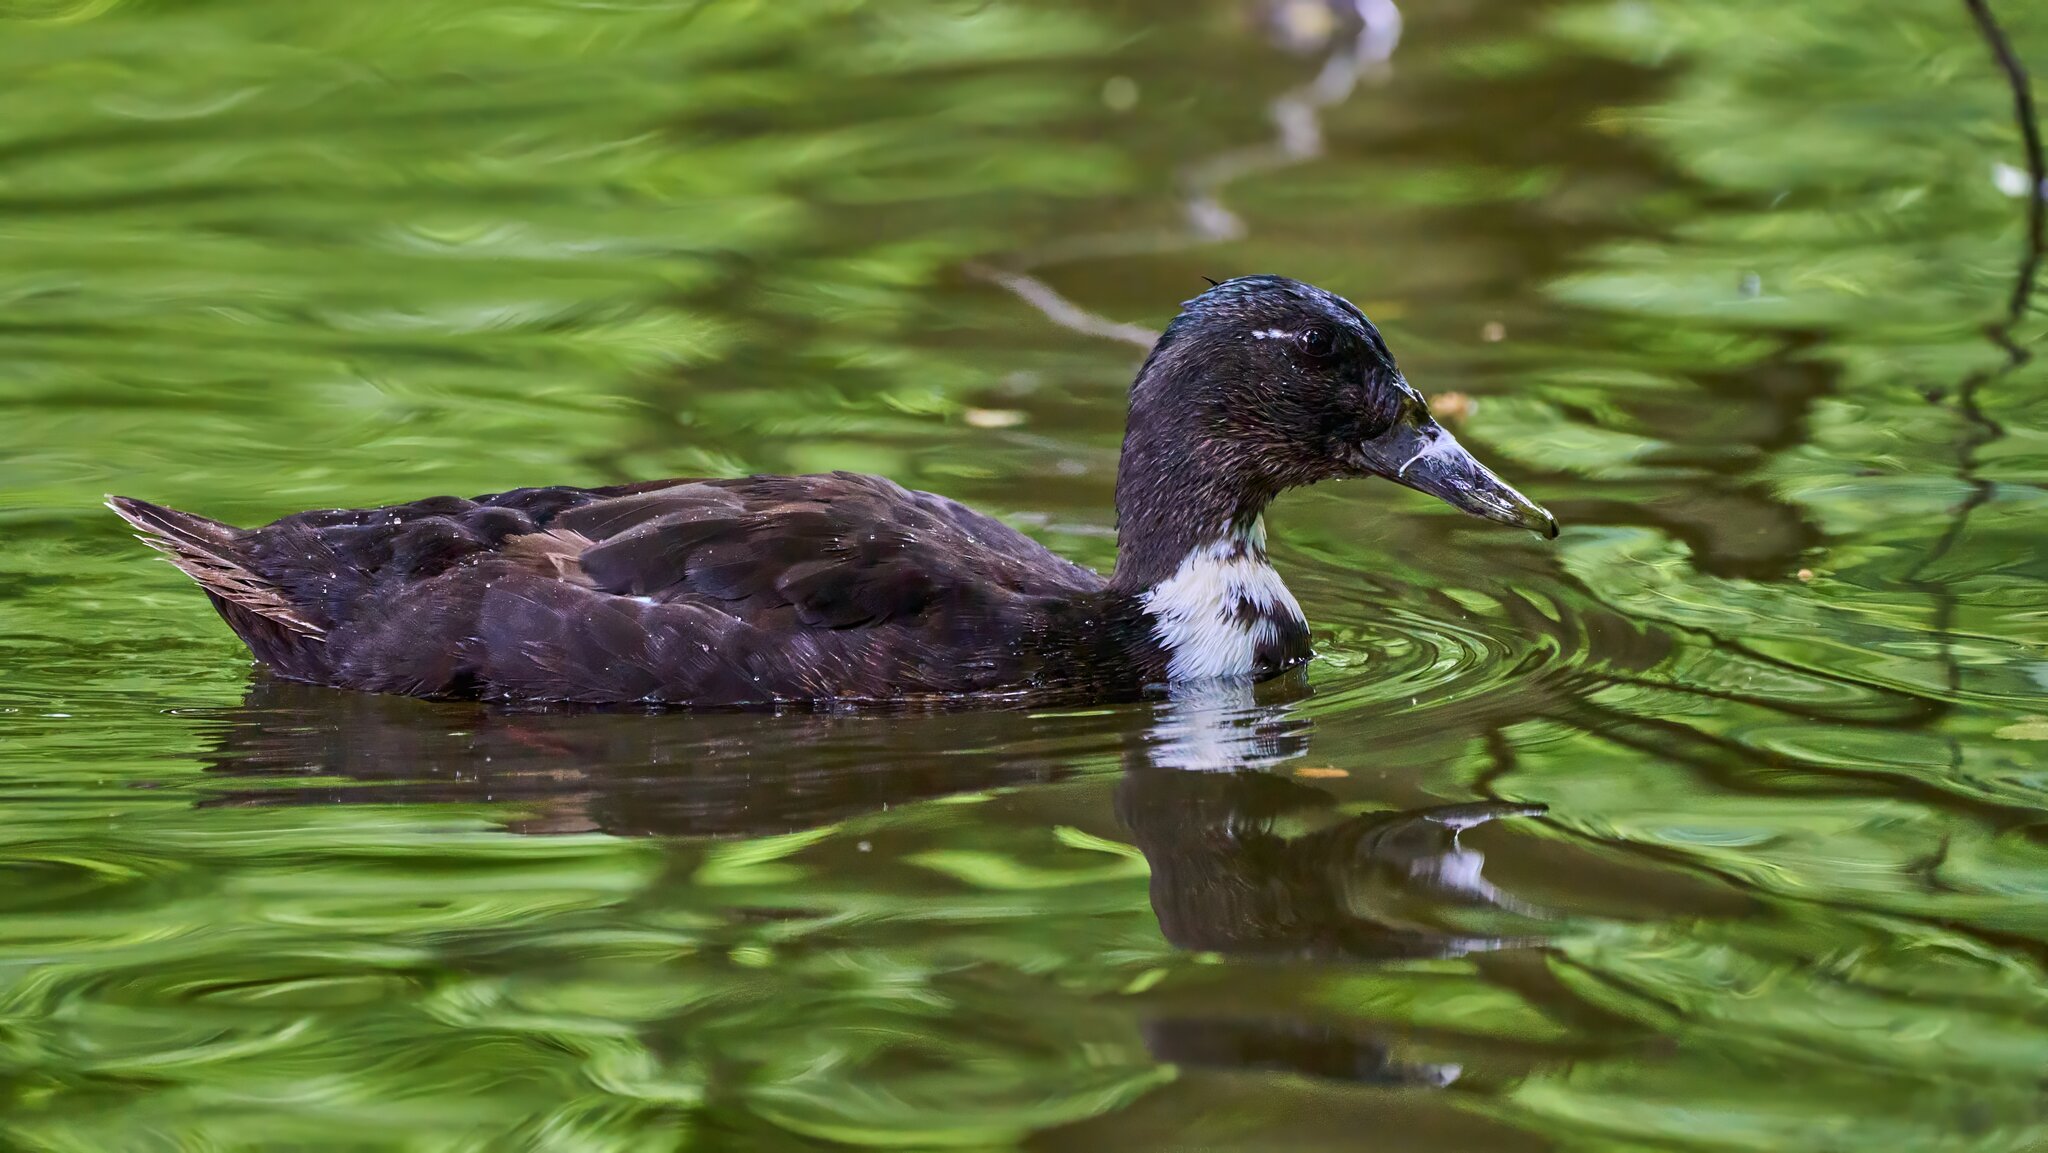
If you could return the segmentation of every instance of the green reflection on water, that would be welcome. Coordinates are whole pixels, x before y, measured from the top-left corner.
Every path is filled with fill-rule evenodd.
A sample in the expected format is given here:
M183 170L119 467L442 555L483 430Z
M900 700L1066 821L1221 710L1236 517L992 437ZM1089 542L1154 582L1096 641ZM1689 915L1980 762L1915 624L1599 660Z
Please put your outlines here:
M1394 55L1323 6L896 2L276 5L101 2L0 5L0 521L0 1142L31 1148L1354 1148L1362 1132L1416 1148L2025 1149L2043 1142L2045 861L2033 833L2048 763L2048 616L2042 609L2048 387L1989 341L2022 253L2009 96L1960 5L1602 3L1413 5ZM1309 690L1076 713L801 718L518 715L301 690L256 679L195 595L94 508L110 488L237 519L450 491L756 469L868 468L988 506L1077 558L1104 565L1128 345L1059 330L970 268L1026 268L1109 321L1151 329L1207 275L1278 269L1345 291L1377 317L1418 385L1478 398L1463 434L1567 522L1557 546L1510 539L1410 497L1356 484L1290 496L1272 517L1278 557L1319 631ZM2048 17L2000 5L2023 58L2048 69ZM1543 816L1454 807L1482 799L1548 807Z

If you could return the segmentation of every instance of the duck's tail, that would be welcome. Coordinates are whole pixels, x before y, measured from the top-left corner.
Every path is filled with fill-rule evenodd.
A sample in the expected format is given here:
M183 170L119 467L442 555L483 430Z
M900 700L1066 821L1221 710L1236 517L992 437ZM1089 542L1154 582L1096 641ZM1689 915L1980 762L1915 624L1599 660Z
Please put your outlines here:
M277 587L250 568L241 548L242 531L224 523L170 508L120 496L108 496L106 506L137 530L138 540L165 554L168 560L220 601L247 611L303 638L323 640L326 629L310 618Z

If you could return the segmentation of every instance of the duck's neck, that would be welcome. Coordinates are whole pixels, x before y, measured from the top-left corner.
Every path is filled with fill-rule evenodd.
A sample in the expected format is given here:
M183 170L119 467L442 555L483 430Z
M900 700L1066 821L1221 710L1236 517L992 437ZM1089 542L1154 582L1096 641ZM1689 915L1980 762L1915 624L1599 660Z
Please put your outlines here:
M1134 414L1123 451L1117 487L1118 559L1110 589L1134 598L1151 623L1150 636L1165 655L1169 680L1182 681L1222 677L1262 677L1307 659L1307 632L1300 608L1267 559L1263 510L1274 494L1260 485L1232 482L1227 460L1208 459L1189 447L1200 443Z
M1238 479L1226 452L1210 446L1191 425L1196 422L1186 414L1154 413L1142 394L1134 401L1120 459L1115 495L1119 549L1111 586L1135 594L1173 576L1190 555L1224 542L1257 540L1256 550L1262 562L1264 554L1263 512L1275 493L1270 488Z

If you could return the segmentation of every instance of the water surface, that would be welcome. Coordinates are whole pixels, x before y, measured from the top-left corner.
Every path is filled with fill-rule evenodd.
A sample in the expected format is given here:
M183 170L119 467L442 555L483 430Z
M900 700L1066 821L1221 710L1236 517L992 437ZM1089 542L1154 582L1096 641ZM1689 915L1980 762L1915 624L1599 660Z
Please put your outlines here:
M571 3L21 0L0 8L0 940L0 1145L30 1149L1241 1149L2020 1150L2048 1147L2048 855L2037 814L2048 797L2048 388L2038 310L2007 311L2027 255L2024 160L2010 90L1961 0L1550 3L1316 4L899 0ZM1330 485L1285 497L1270 516L1276 560L1311 617L1321 658L1302 681L1114 709L787 717L525 713L331 693L266 680L192 589L96 506L116 490L250 524L301 508L669 475L860 468L976 503L1077 559L1106 567L1124 391L1145 341L1209 275L1298 275L1359 301L1425 391L1465 395L1460 436L1567 524L1557 543L1496 529L1384 484ZM1997 5L2020 58L2048 72L2048 9Z

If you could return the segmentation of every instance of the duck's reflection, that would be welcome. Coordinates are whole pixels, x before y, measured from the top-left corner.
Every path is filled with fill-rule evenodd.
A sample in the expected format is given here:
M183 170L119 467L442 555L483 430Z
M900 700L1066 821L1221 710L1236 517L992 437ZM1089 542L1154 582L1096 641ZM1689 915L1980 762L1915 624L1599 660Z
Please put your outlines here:
M1166 938L1178 947L1246 957L1348 959L1442 956L1499 946L1499 938L1432 930L1410 912L1452 904L1490 906L1518 913L1529 912L1484 879L1482 854L1459 843L1460 831L1499 817L1539 813L1541 809L1497 804L1468 804L1342 816L1332 793L1270 770L1309 752L1309 729L1283 705L1257 706L1246 689L1224 688L1177 696L1161 708L1142 756L1128 759L1117 789L1116 812L1151 866L1151 900Z
M1021 712L964 712L914 716L517 714L317 689L264 679L224 721L209 767L229 776L287 778L219 793L216 804L512 802L529 815L511 827L526 833L588 832L692 838L782 833L949 794L1054 781L1092 767L1119 764L1114 812L1150 866L1150 899L1164 937L1176 947L1252 962L1352 963L1453 955L1501 946L1507 938L1446 927L1462 909L1525 923L1530 912L1484 879L1480 853L1460 844L1459 833L1475 824L1536 809L1470 803L1407 811L1348 813L1334 794L1280 771L1310 751L1310 726L1291 706L1299 690L1260 702L1249 688L1186 694L1157 706L1046 719ZM1208 1013L1154 1017L1142 1025L1156 1057L1187 1066L1274 1070L1368 1083L1442 1085L1456 1078L1457 1066L1402 1063L1373 1035L1315 1021Z
M1404 1062L1395 1057L1385 1040L1367 1031L1350 1032L1328 1024L1280 1018L1229 1019L1225 1018L1157 1017L1144 1023L1147 1048L1157 1060L1191 1068L1278 1072L1371 1085L1441 1087L1455 1082L1463 1069L1455 1063Z
M1541 810L1482 804L1353 816L1290 838L1277 830L1291 818L1326 813L1334 801L1329 794L1282 777L1247 773L1207 779L1142 769L1126 775L1119 789L1119 812L1151 867L1151 900L1166 938L1180 948L1249 957L1367 960L1450 955L1501 946L1500 936L1463 934L1427 928L1426 911L1449 904L1476 904L1527 912L1481 876L1482 854L1458 844L1458 831L1489 820Z
M1429 910L1449 904L1491 907L1517 914L1534 912L1484 880L1482 854L1459 843L1460 831L1503 816L1535 814L1541 809L1495 804L1471 804L1343 816L1333 794L1272 770L1309 752L1309 729L1283 705L1257 706L1245 688L1223 688L1181 694L1161 708L1142 755L1128 760L1117 786L1116 812L1150 865L1150 899L1165 938L1179 948L1250 960L1380 960L1445 956L1502 946L1503 937L1447 931L1430 925ZM1271 1070L1372 1084L1447 1085L1460 1074L1455 1064L1401 1062L1378 1036L1310 1020L1175 1016L1147 1021L1146 1038L1155 1056L1184 1066Z
M1102 725L1083 723L1053 733L1018 714L853 715L714 713L667 716L598 712L522 713L331 690L260 677L239 709L226 713L208 767L224 775L288 779L277 786L233 789L218 804L499 802L528 814L510 826L525 833L601 832L624 836L717 837L770 835L820 826L918 799L1059 780L1102 735Z

